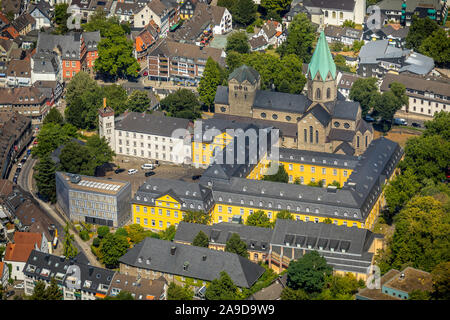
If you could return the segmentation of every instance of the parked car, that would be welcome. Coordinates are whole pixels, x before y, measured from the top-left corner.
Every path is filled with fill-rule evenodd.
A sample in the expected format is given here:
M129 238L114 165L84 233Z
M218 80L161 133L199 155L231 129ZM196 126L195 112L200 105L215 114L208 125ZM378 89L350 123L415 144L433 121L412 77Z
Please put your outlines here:
M421 128L422 127L420 123L413 122L412 125L414 127Z
M13 290L6 292L6 298L8 298L14 295L15 293L15 291Z
M202 176L200 175L194 175L193 177L192 175L192 180L197 180Z
M148 76L148 72L146 70L143 74L143 76Z
M116 175L117 174L118 174L125 171L125 169L119 168L114 171Z
M16 172L17 174L21 172L22 168L21 170L21 167L18 167L16 170Z
M18 163L17 166L18 169L22 168L23 163L22 165L22 163Z
M12 182L17 184L17 182L18 178L15 176L14 176L13 180L14 181Z
M129 175L135 174L139 171L136 169L129 169L128 172Z
M147 164L144 164L140 167L144 170L153 170L155 167L155 165L150 163L145 163Z
M374 118L368 115L366 115L364 119L365 119L365 121L369 122L373 122L376 120Z
M23 289L24 288L24 284L23 283L19 283L13 286L15 287L13 288L18 289Z
M407 125L407 121L405 119L401 118L394 118L394 124L399 125Z
M21 163L25 163L27 161L28 157L27 155L26 155L22 158Z
M149 176L155 175L155 172L153 171L149 171L145 173L146 178L147 177L151 177Z

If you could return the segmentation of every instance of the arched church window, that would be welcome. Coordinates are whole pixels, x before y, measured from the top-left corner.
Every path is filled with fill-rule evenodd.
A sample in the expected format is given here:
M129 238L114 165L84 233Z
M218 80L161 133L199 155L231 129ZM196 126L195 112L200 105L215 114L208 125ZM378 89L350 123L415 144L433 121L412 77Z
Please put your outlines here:
M266 118L266 113L262 112L264 113L261 113L261 117L264 118Z
M222 107L220 108L221 112L225 112L226 110L226 108L224 107Z
M234 89L237 90L238 90L239 87L238 86L234 86Z
M350 127L349 123L344 123L344 128L346 129L350 128Z
M313 127L311 126L309 127L310 131L310 143L313 143Z
M337 129L340 125L340 124L337 120L335 123L334 121L334 125Z
M360 138L361 137L357 136L357 148L361 147L360 146Z
M297 117L296 121L297 119L297 122L301 120L301 117Z
M278 117L277 114L273 114L272 117L275 121Z
M331 89L329 88L327 88L327 94L326 95L328 100L331 96Z
M242 89L242 85L239 85L239 89L241 90Z
M365 146L367 149L368 143L368 137L366 134L365 139Z
M286 116L286 120L289 121L291 121L291 117L290 116Z
M247 87L245 85L244 87L244 91L248 91Z
M307 140L307 129L304 129L304 141L306 144Z
M317 88L316 91L316 99L321 99L321 92L319 88Z
M317 129L316 131L316 144L320 143L319 142L319 134Z

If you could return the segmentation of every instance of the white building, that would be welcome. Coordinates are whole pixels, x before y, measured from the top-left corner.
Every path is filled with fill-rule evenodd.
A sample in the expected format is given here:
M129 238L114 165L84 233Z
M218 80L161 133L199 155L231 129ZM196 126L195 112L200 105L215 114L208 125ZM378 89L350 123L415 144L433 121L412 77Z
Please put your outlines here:
M127 113L115 118L113 110L107 106L99 110L99 133L101 137L105 137L117 155L129 156L146 160L155 160L177 164L186 163L191 163L191 143L189 129L193 126L192 122L187 119L168 117L162 115L132 112Z
M38 81L52 81L61 82L63 81L62 74L62 64L61 60L57 54L53 52L51 53L45 53L41 52L36 54L32 56L31 61L31 83L33 84Z
M343 21L349 20L361 25L363 24L366 11L366 0L330 0L326 1L322 0L304 0L303 5L307 8L309 12L314 13L321 9L323 17L323 25L331 25L340 26L345 22Z

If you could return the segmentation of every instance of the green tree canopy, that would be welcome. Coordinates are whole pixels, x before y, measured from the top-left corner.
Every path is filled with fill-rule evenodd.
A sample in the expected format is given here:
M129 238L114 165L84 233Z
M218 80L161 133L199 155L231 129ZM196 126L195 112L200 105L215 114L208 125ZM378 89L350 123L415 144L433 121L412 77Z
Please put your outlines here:
M184 222L193 223L204 224L206 225L210 223L211 219L211 215L202 211L195 211L187 210L184 215L183 220Z
M159 232L159 236L161 240L165 240L172 241L174 238L176 233L176 229L175 225L170 225L169 227L164 230L163 230Z
M51 278L50 285L47 289L44 281L37 281L33 290L33 291L32 295L27 299L32 300L61 300L63 299L63 295L62 291L58 286L56 280L53 278Z
M67 143L61 151L60 157L60 170L71 173L76 174L80 174L92 176L94 175L95 168L93 164L91 155L86 152L86 148L75 141L72 141Z
M279 19L281 11L282 12L283 12L287 11L292 1L288 0L261 0L261 4L260 5L266 12L266 17L277 18Z
M52 203L56 203L56 189L55 176L56 168L55 164L51 159L49 154L45 154L39 161L35 168L34 167L35 172L34 177L36 181L36 185L38 189L39 195L46 200Z
M147 92L140 90L134 90L129 96L127 101L127 105L129 110L135 112L145 112L149 109L151 102Z
M282 291L281 296L281 300L310 300L310 298L308 294L303 290L301 289L295 290L289 287L285 287Z
M248 216L246 223L246 225L253 226L263 227L268 228L272 226L272 224L270 220L265 212L261 210L258 210Z
M341 71L346 72L350 72L351 69L350 68L346 63L346 60L344 56L336 54L334 57L334 61L336 65L336 68Z
M352 100L360 103L362 110L362 116L368 115L370 108L374 106L374 99L377 99L379 95L377 84L377 78L362 78L355 81L352 86L349 96L350 100Z
M103 86L103 95L107 100L107 105L114 110L116 115L123 113L127 109L128 105L128 100L127 102L128 96L126 91L121 85L115 84L110 85Z
M432 33L432 34L422 41L422 44L420 45L419 52L425 55L429 56L433 58L436 64L442 67L448 67L450 62L450 39L448 34L445 30L440 28Z
M250 25L251 24L255 21L256 17L257 6L254 4L253 0L240 0L236 1L232 15L233 17L233 21L241 25L246 26Z
M105 237L106 235L110 233L110 230L108 226L101 226L97 228L97 233L99 238L101 239Z
M298 260L290 262L287 273L287 286L295 290L302 289L309 293L321 292L324 287L326 281L326 277L330 276L332 272L332 267L327 264L325 258L321 257L317 251L310 251Z
M450 261L443 261L434 267L431 273L432 275L433 286L433 290L431 294L433 299L440 300L450 300ZM448 216L448 211L447 214Z
M207 300L238 300L237 287L233 282L229 275L224 271L220 271L220 279L215 279L210 283L205 292L205 296Z
M356 24L354 21L350 20L345 20L343 24L341 25L344 27L346 27L355 28Z
M294 220L294 218L292 214L287 210L282 210L278 212L276 216L276 219L283 219Z
M242 54L249 53L250 51L250 46L248 40L248 38L245 31L240 31L232 33L227 39L227 42L225 50L227 53L231 51L234 51Z
M417 52L419 52L421 46L423 41L429 36L433 34L433 32L439 29L439 27L436 22L431 19L427 17L425 18L419 18L413 14L412 21L411 26L410 26L408 34L405 40L405 44L407 48L412 49Z
M181 286L177 285L173 282L171 282L168 288L167 293L167 300L192 300L194 295L194 293L192 289L188 286Z
M43 125L44 125L48 123L52 123L57 124L62 126L64 122L64 119L61 113L56 108L52 108L49 112L45 117L43 121Z
M417 193L421 186L411 169L408 169L400 175L391 180L385 188L385 197L388 209L392 219L393 214L397 212Z
M446 140L450 140L450 113L445 111L440 112L435 114L433 120L424 122L426 130L423 134L424 137L436 135L442 136L441 137Z
M107 266L112 268L117 267L119 258L124 255L129 247L128 241L125 237L111 233L107 233L104 237L100 245L99 250L102 256L102 262Z
M200 247L205 247L206 249L209 245L209 241L208 237L204 232L200 230L193 240L192 245Z
M74 235L71 234L69 230L69 223L66 223L66 225L64 229L63 251L63 256L67 258L73 258L78 254L78 250L73 243L74 239Z
M246 243L240 239L240 237L237 233L233 233L229 239L226 244L225 251L228 252L235 253L243 257L247 258L249 254L248 255L247 247Z
M192 120L196 119L201 117L200 104L195 94L191 91L183 88L178 90L175 92L168 95L167 97L160 101L161 108L166 111L168 116L184 118Z
M41 158L45 156L45 155L49 155L61 145L66 143L78 136L76 128L72 125L67 123L62 126L51 122L42 126L37 137L38 145L34 146L32 150L33 157Z
M69 19L70 15L68 12L67 14L68 4L66 3L58 3L60 4L55 4L54 11L53 21L56 25L55 32L57 34L64 34L68 32L67 23L68 17Z
M309 63L312 56L313 50L313 44L316 38L316 28L304 13L300 13L295 16L293 20L290 24L288 28L288 35L286 41L282 45L277 48L277 52L284 56L290 54L294 54L298 56L304 63Z
M222 70L218 63L214 61L210 56L206 63L202 78L199 83L198 89L200 101L202 101L209 109L214 105L214 101L216 93L217 87L222 84L224 79Z
M281 164L278 166L278 170L276 174L272 175L264 175L262 180L275 182L279 182L288 183L289 181L289 176L284 167L285 166Z
M101 37L106 37L110 28L115 25L119 25L123 29L124 33L130 33L129 27L125 24L120 24L118 17L114 16L107 18L106 13L102 10L96 10L94 14L89 17L89 21L81 26L85 32L100 31Z

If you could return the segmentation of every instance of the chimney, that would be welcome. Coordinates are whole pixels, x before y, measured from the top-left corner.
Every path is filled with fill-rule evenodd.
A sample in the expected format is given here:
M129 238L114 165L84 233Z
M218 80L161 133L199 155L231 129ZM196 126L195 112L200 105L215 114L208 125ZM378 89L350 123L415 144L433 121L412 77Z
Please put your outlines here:
M205 255L202 256L202 261L206 261L207 256Z
M104 97L103 100L103 106L106 111L106 97Z
M171 251L171 255L175 255L176 248L177 247L173 246L172 245L171 249L170 253Z

